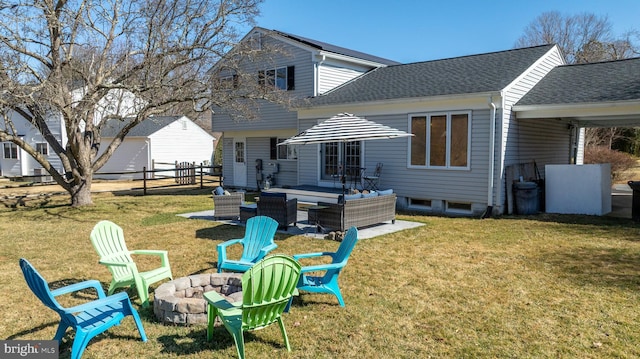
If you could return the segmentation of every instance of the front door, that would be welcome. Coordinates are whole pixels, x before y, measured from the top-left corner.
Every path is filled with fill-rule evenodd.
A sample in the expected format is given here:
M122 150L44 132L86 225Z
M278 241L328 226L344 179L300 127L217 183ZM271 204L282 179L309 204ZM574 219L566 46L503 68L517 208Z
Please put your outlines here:
M233 170L234 176L234 185L238 187L246 187L247 183L247 176L246 153L246 138L234 138L234 166Z

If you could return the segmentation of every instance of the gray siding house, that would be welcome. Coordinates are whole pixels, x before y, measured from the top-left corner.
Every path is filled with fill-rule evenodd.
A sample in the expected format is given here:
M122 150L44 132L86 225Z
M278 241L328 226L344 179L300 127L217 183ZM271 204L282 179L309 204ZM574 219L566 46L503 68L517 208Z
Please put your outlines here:
M297 113L278 104L260 101L258 111L258 119L246 120L234 119L223 111L214 111L212 118L212 131L223 133L223 173L225 186L253 189L262 188L268 176L276 186L296 186L299 182L298 174L302 171L298 166L303 162L298 160L295 148L278 148L277 143L297 134L299 130ZM336 87L373 69L398 63L393 61L287 33L255 27L242 41L259 41L263 46L277 47L281 49L268 63L248 64L251 71L255 71L257 81L260 73L282 74L284 78L282 90L286 90L295 98L301 99L320 95ZM256 166L257 162L262 164L261 169Z
M376 69L334 90L311 99L309 106L298 109L301 131L335 113L347 112L415 134L410 138L362 143L360 163L363 168L372 170L378 162L385 163L380 181L382 188L393 188L397 195L400 208L452 214L480 214L487 210L503 214L505 199L505 168L509 165L532 161L543 167L547 162L561 161L568 164L567 149L570 145L570 130L566 125L549 124L541 131L535 126L524 126L516 120L512 111L512 106L552 69L565 62L556 45L541 46L417 63L397 65ZM321 183L326 174L322 172L324 166L320 158L317 168L305 168L304 182ZM300 158L310 164L312 156L317 158L318 148L298 148ZM555 158L564 153L564 159Z
M313 96L296 107L297 113L280 110L262 118L263 122L251 125L227 122L213 116L213 130L225 132L225 184L257 189L261 184L238 181L235 163L239 152L236 140L246 141L246 161L269 157L263 167L278 163L279 171L275 186L304 186L337 187L335 169L343 157L338 144L303 145L290 148L276 146L277 142L299 133L339 113L349 113L411 133L414 137L351 143L346 148L346 165L372 172L378 163L384 163L379 188L392 188L397 195L399 208L451 215L495 215L513 212L512 183L519 173L513 170L524 164L535 164L542 179L546 165L579 165L583 163L584 128L592 126L640 126L640 59L585 65L567 65L557 45L546 45L408 64L381 63L355 76L347 76L327 87L321 85L330 82L327 72L344 73L324 65L321 49L311 47L312 40L306 39L296 43L290 35L275 33L273 41L283 41L301 51L310 51L312 55L300 53L296 67L296 83L304 71L298 67L310 67L297 90L300 97ZM274 153L295 154L291 159L274 161ZM256 172L247 172L245 178L251 178Z

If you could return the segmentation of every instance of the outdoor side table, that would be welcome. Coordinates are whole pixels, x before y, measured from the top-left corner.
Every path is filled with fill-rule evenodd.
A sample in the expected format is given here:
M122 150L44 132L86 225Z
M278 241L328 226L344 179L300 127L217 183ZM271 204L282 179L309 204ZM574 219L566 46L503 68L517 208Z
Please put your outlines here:
M322 227L320 226L319 221L320 211L323 209L330 208L327 206L318 205L314 205L307 208L308 214L308 223L310 224L314 224L316 229L316 233L322 232L324 231Z
M257 215L257 204L246 204L240 206L240 221L245 222L250 218L251 218Z

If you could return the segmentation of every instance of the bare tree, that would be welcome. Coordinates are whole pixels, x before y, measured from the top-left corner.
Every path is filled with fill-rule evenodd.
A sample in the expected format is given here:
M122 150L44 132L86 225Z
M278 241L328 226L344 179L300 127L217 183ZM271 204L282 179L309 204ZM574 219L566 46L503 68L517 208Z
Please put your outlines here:
M0 107L4 122L0 124L0 141L14 143L35 159L71 196L71 205L76 206L91 204L91 185L94 173L105 164L131 129L143 121L151 120L153 115L192 110L196 112L207 111L212 105L230 108L237 105L236 112L245 113L250 106L238 99L268 98L270 94L263 91L257 86L235 87L221 86L215 64L225 56L236 77L245 80L256 74L243 73L240 66L232 65L266 53L247 46L236 46L240 38L239 30L252 24L262 0L35 0L29 1L5 0L0 3ZM19 133L19 121L25 121L33 128L37 129L61 161L61 168L57 168ZM111 143L101 150L101 131L113 118L125 124ZM57 139L51 126L54 121L63 121L65 137ZM236 45L232 56L225 55Z
M623 59L638 55L639 51L636 40L640 39L637 30L631 30L619 37L615 37L612 33L612 26L607 17L587 13L565 16L557 12L544 12L525 28L524 33L516 42L516 47L532 46L553 43L557 44L563 53L568 63L589 63ZM586 146L606 146L610 148L614 141L624 138L624 128L586 128Z

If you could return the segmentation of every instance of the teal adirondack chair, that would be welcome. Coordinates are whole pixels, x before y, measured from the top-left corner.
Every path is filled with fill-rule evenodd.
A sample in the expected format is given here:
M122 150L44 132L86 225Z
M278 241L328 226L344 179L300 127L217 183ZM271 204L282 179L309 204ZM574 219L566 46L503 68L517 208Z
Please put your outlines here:
M21 258L19 262L26 281L29 287L42 303L60 315L60 322L55 335L53 339L60 343L66 331L70 326L75 332L71 354L71 359L80 359L89 341L97 335L120 323L125 316L132 316L134 320L143 342L148 341L137 311L133 307L126 293L118 293L114 295L106 296L98 280L89 280L67 286L51 291L48 283L26 259ZM59 304L55 297L72 293L88 288L93 288L97 291L98 299L72 307L64 307Z
M271 251L278 247L274 242L274 237L278 227L278 222L269 217L263 216L255 216L247 220L244 238L238 239L232 239L222 243L217 246L218 257L217 266L218 274L224 270L235 272L244 272L264 257ZM227 254L227 247L236 244L241 244L244 248L240 259L236 260L228 259Z
M345 306L338 283L338 277L341 271L346 265L349 257L354 247L358 240L358 231L356 227L351 227L347 232L338 249L336 252L326 252L299 254L292 256L297 260L317 257L328 256L332 259L331 263L307 266L302 267L301 276L297 288L300 290L319 293L326 293L335 295L341 307ZM313 272L324 272L323 276L313 276L306 274Z
M215 318L219 317L221 321L234 339L239 358L245 358L244 341L243 332L249 330L260 329L276 322L279 324L287 350L291 351L290 345L282 317L283 312L295 291L300 275L300 264L291 257L283 255L273 255L259 261L242 275L242 302L230 303L215 291L204 292L204 296L208 303L208 317L207 340L212 340Z
M91 242L98 253L100 257L99 263L107 266L112 275L112 279L108 291L109 295L113 293L115 289L122 287L133 286L136 288L138 295L144 308L149 305L149 286L152 284L164 279L173 279L168 257L167 250L128 250L124 240L124 236L122 228L110 221L103 220L97 223L90 234ZM147 271L139 271L131 255L151 255L158 256L161 262L158 268Z

